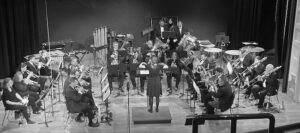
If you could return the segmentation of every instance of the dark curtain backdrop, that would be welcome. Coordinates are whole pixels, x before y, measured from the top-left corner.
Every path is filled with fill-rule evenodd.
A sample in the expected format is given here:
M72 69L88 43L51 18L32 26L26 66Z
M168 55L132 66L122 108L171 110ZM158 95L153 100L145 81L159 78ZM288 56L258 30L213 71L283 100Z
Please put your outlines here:
M231 43L230 49L237 49L242 47L242 42L247 41L259 41L259 36L261 21L262 4L262 0L233 0L233 6L232 11L231 22L229 26L229 32Z
M36 12L36 0L0 0L0 53L0 79L8 76L12 76L20 62L24 60L23 56L27 55L32 54L37 52L39 48L38 39L37 17Z
M265 53L268 57L268 60L264 63L271 63L277 66L283 66L283 68L278 71L279 77L283 77L283 92L286 92L286 83L288 72L290 56L292 40L293 33L294 19L295 14L296 0L234 0L233 3L231 21L228 29L231 41L231 49L235 49L243 47L242 42L247 41L255 41L259 43L259 46L265 48Z
M287 0L283 1L277 0L280 1L277 6L278 11L277 20L278 23L277 28L278 30L277 35L278 37L276 41L277 41L277 50L279 61L279 65L280 63L283 67L282 71L284 71L283 74L283 83L282 90L283 92L287 92L287 87L289 71L290 63L291 51L293 39L294 27L297 0Z

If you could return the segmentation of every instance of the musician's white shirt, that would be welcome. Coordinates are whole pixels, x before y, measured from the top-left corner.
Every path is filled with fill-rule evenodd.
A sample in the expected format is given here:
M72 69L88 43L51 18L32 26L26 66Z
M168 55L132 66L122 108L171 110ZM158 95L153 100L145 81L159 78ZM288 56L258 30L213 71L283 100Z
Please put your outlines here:
M161 33L164 32L164 27L160 27Z
M181 35L182 33L182 27L179 27L179 31Z

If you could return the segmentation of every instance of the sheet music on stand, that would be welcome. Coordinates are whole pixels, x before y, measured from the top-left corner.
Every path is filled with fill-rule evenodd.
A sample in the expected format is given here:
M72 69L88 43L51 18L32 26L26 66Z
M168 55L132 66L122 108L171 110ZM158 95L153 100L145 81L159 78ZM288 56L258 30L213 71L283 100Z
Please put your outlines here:
M103 102L104 100L105 102L105 112L102 113L106 114L102 116L99 113L99 117L100 115L101 117L101 123L108 123L106 124L111 125L110 122L111 120L112 122L112 111L111 113L108 109L108 103L109 105L108 99L111 93L109 86L108 79L108 74L105 74L105 75L102 80L101 83L102 88L103 86L101 93ZM101 111L98 112L100 113Z
M174 31L166 31L162 32L163 39L164 38L172 38L172 39L176 38L176 35Z
M192 80L193 82L193 86L195 90L197 93L198 94L200 94L200 90L198 86L195 82L196 81Z

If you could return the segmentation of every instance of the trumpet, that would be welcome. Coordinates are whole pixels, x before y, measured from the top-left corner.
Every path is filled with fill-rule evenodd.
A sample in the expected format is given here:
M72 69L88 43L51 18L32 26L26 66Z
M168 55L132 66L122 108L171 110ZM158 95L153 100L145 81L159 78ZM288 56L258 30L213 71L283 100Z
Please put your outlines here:
M31 77L35 78L39 78L40 77L32 72L33 71L26 70L25 73L28 74L27 78L25 79L30 79Z

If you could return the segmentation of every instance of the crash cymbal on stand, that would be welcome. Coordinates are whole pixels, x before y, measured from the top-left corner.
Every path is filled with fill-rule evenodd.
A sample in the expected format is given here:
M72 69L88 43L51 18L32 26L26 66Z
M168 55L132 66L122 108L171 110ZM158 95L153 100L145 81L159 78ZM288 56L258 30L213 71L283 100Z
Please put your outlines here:
M222 50L218 48L208 48L204 49L204 51L212 53L217 53L222 52Z
M241 55L241 52L238 50L228 50L224 52L229 55L237 55L237 56Z

